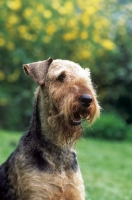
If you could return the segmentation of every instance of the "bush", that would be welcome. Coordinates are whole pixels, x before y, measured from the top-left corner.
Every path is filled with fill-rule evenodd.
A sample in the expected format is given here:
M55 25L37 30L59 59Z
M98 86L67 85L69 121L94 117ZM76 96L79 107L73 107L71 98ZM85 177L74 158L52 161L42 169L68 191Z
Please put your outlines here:
M69 1L71 0L63 1L64 0L54 1L41 0L35 1L9 0L8 1L2 0L0 2L1 11L0 24L0 60L1 58L0 67L0 111L2 118L0 122L0 127L5 129L20 130L27 129L32 111L32 95L34 88L33 82L30 81L24 74L22 70L22 64L45 59L49 57L73 60L74 61L80 63L83 67L94 66L94 61L96 57L99 57L106 52L115 51L116 46L112 40L110 32L111 32L111 26L110 28L111 20L108 16L104 14L106 4L100 0L92 1L94 0L84 1L76 0Z
M132 125L129 125L126 133L126 139L130 141L132 141Z
M126 133L127 127L125 123L122 118L118 115L114 113L109 113L111 114L105 113L92 125L94 126L90 127L88 127L84 122L84 132L86 136L97 138L101 138L109 140L124 140L126 137Z

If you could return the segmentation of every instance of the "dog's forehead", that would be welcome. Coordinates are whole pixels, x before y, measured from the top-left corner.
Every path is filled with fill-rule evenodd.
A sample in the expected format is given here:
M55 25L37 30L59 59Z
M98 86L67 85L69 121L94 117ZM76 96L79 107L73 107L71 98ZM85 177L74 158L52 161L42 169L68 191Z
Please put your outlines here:
M89 75L90 77L90 73L89 69L85 69L85 70L78 64L71 61L65 60L54 60L50 66L48 73L49 78L53 78L58 76L63 72L65 72L67 75L72 76L88 78Z

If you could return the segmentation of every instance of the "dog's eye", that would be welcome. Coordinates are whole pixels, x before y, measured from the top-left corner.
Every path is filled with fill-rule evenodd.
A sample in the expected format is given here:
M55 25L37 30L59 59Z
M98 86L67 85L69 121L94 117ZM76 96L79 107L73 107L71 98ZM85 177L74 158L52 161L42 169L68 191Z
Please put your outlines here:
M66 74L65 73L61 73L58 77L57 80L61 82L63 82L66 76Z

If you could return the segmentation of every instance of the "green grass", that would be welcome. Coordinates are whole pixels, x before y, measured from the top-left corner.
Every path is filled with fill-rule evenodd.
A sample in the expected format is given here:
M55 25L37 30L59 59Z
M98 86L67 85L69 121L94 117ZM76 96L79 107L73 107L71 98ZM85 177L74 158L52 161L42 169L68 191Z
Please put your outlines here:
M4 162L11 153L12 151L13 153L13 151L17 145L20 138L22 134L18 132L10 132L12 131L8 132L3 130L0 130L0 164Z
M111 142L98 140L88 139L81 139L78 143L76 148L77 150L78 158L83 177L85 183L86 193L86 200L132 200L132 144L128 142ZM0 163L4 162L9 155L13 150L17 144L21 134L13 132L0 131Z
M87 200L131 200L132 198L132 144L130 143L124 142L120 143L116 142L112 142L97 140L85 139L81 139L77 146L78 157L81 169L85 183L86 191L87 196L86 197Z

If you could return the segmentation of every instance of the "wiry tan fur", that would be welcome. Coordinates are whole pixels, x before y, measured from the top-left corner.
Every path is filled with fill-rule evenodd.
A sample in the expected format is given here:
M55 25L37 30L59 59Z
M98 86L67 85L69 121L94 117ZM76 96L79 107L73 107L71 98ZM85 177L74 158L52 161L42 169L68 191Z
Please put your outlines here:
M26 200L24 199L33 200L84 200L84 195L85 197L84 190L84 186L81 174L79 168L76 173L74 173L70 171L63 171L59 173L55 170L53 174L49 173L44 173L40 171L40 172L30 168L30 167L25 166L25 158L20 156L19 156L17 160L16 166L14 166L15 169L13 173L12 172L10 177L12 185L15 185L15 189L17 192L17 196L19 200ZM55 167L54 163L52 163L54 161L50 161L52 165ZM17 170L17 177L15 177L16 172Z
M18 185L16 185L17 193L19 200L23 200L27 199L30 200L83 200L85 199L84 186L81 174L79 170L77 171L79 172L74 173L70 171L59 173L55 173L53 174L38 172L28 169L25 171L19 169L19 176L20 176L17 182ZM17 184L14 180L13 184Z

